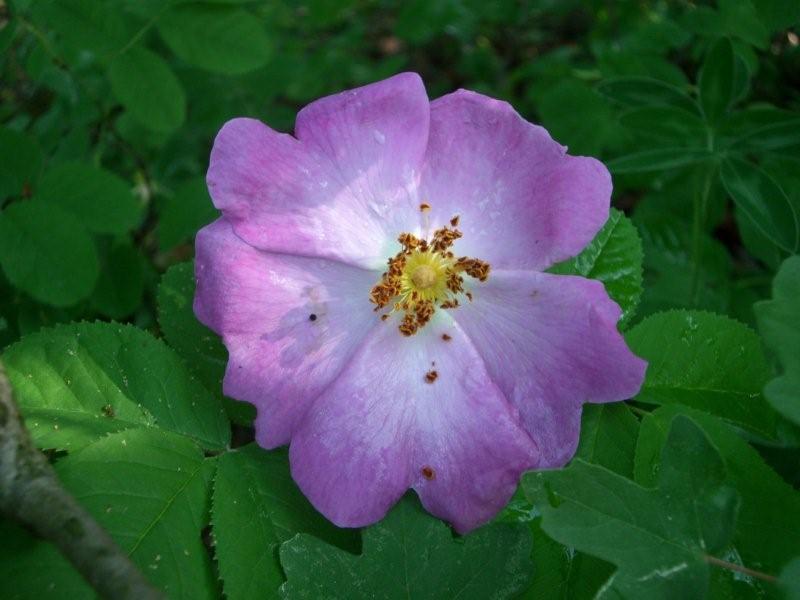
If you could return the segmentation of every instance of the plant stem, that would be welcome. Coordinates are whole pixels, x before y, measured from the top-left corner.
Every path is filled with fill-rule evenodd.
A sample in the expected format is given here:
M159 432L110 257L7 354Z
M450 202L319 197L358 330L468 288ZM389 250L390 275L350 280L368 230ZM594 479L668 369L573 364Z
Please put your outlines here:
M707 563L726 569L736 571L767 582L773 583L777 583L777 578L774 576L723 560L709 555L705 555L704 558Z
M165 597L147 581L123 550L119 548L106 531L77 502L62 486L48 460L35 446L21 420L13 398L10 384L0 362L0 514L15 520L29 529L35 534L55 544L63 554L101 597L126 600L159 600Z

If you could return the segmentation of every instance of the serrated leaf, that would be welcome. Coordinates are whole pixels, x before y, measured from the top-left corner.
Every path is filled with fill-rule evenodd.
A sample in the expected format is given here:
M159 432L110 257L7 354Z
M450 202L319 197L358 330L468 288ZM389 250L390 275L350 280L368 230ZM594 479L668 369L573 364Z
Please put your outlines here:
M137 225L141 217L141 207L132 193L131 188L124 180L109 171L87 164L75 162L69 162L57 166L45 173L36 191L36 199L56 205L78 218L88 230L98 233L115 234L125 233Z
M72 450L93 442L110 431L153 425L192 437L207 448L220 449L226 446L230 437L229 425L221 406L187 370L175 352L145 331L131 326L103 323L81 323L54 327L28 336L5 351L3 360L27 426L39 447Z
M659 456L669 429L669 424L677 415L687 415L699 424L718 450L727 468L726 483L737 490L742 497L734 540L745 566L770 573L776 573L792 557L800 554L800 495L764 462L760 454L727 425L713 416L678 405L660 407L643 419L636 452L635 467L636 481L643 485L651 485L657 479L660 468Z
M47 204L33 201L14 203L0 213L0 264L11 283L29 294L38 301L60 307L72 305L88 296L94 288L99 272L97 253L93 241L79 220L65 211Z
M544 531L558 541L616 564L618 569L597 597L618 597L655 598L659 597L704 598L710 572L704 556L724 548L733 532L737 502L736 492L724 485L725 469L719 454L697 425L686 417L674 419L664 450L658 488L647 489L605 469L576 460L567 469L526 474L522 482L527 494L542 511Z
M607 222L594 239L580 254L573 258L552 267L551 272L561 274L574 274L602 281L610 297L619 304L623 312L619 327L624 327L630 320L634 313L642 292L642 244L635 227L623 213L612 208Z
M158 30L163 39L176 55L192 64L214 72L229 74L242 74L265 65L271 52L270 44L263 27L257 18L245 10L230 6L196 3L173 6L158 19Z
M363 552L357 556L331 546L309 535L300 534L281 546L279 556L288 580L280 589L284 597L290 600L297 598L387 599L493 598L512 598L527 587L531 570L530 556L531 544L530 535L524 525L498 524L485 526L456 541L445 524L426 513L415 498L407 494L381 522L363 530Z
M25 134L0 126L0 168L0 202L10 196L20 196L31 190L38 176L42 161L42 153L36 140Z
M167 64L161 57L141 46L134 46L114 59L110 65L108 73L113 93L130 114L146 128L159 132L171 132L183 124L186 114L186 100L183 87Z
M625 403L614 403L612 404L585 404L583 409L579 444L575 456L589 463L597 464L626 477L633 477L634 456L639 427L639 422Z
M766 344L778 357L783 368L784 374L771 380L764 389L764 395L773 407L783 415L797 424L800 424L800 257L792 256L784 261L773 282L773 300L757 302L753 307L761 334Z
M160 219L158 229L158 234L160 246L163 251L169 250L181 243L192 239L199 229L213 221L219 214L212 202L208 192L207 185L204 178L200 177L187 182L179 187L173 196L166 198L159 213Z
M800 244L800 219L795 208L783 190L765 171L745 160L731 156L722 163L721 175L724 186L735 203L762 233L780 247L790 252L795 252Z
M201 537L201 531L208 522L211 479L215 468L215 459L204 459L203 452L188 438L157 430L136 429L112 434L57 462L55 468L63 484L131 557L148 579L165 592L168 597L192 600L218 597L209 557ZM0 547L0 597L10 600L34 600L94 597L92 591L51 544L35 539L22 530L5 523L0 523L4 542Z
M710 49L706 56L700 72L698 85L700 97L700 103L707 121L712 124L718 122L731 106L735 95L734 85L735 79L735 59L732 45L729 39L722 37Z
M278 559L277 546L301 531L348 549L358 548L359 537L356 529L338 529L315 510L293 482L289 469L287 453L281 450L268 452L253 444L220 457L214 486L212 520L217 560L225 594L238 600L272 598L279 598L278 589L285 579Z
M158 313L159 323L166 340L184 360L187 365L212 393L222 397L222 383L228 359L228 353L218 336L198 321L193 311L193 302L195 289L194 268L192 261L172 266L164 275L158 289ZM227 413L233 421L245 425L250 424L255 417L255 409L251 404L224 398Z
M649 365L641 391L635 398L637 401L655 404L682 404L717 415L740 426L768 437L775 436L775 415L760 393L770 374L758 336L747 326L726 317L705 312L677 310L656 314L644 320L626 333L626 341L634 353L648 361Z

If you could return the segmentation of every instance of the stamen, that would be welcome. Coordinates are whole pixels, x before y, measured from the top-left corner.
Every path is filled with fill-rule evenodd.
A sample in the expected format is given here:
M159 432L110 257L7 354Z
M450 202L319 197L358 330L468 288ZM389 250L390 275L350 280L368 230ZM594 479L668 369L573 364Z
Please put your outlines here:
M465 275L482 282L487 280L491 266L483 260L467 257L457 258L450 249L463 234L456 227L460 218L456 216L450 220L451 227L446 226L434 231L430 240L418 238L410 233L401 233L397 238L402 250L387 261L387 270L370 292L370 300L375 306L375 312L391 305L389 312L382 314L380 319L387 320L393 312L405 312L398 328L405 337L413 335L431 320L437 308L446 309L457 308L460 304L458 296L462 294L472 301L473 293L465 289ZM430 210L430 204L422 203L419 207L424 214ZM451 338L446 334L441 337L447 342Z

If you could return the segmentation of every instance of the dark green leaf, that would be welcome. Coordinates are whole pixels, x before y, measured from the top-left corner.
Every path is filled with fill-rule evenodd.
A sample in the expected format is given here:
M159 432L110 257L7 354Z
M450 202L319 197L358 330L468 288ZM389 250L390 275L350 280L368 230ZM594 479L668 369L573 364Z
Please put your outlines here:
M29 195L32 190L38 176L42 161L42 153L36 141L27 135L11 129L0 127L0 170L0 201L10 196Z
M758 326L766 344L778 357L783 367L784 374L770 381L764 389L764 395L773 407L786 417L800 425L800 257L794 255L785 261L776 275L773 284L773 299L756 303L753 307L758 322Z
M143 258L136 248L127 240L119 240L110 243L102 259L103 264L97 284L91 298L92 306L104 315L113 319L123 319L135 311L140 305L144 288Z
M212 221L219 215L210 198L204 178L197 178L184 184L177 189L174 195L167 198L160 212L160 220L158 233L161 250L169 250L181 243L193 238L199 229Z
M578 81L567 80L543 92L538 108L544 125L556 140L568 146L572 154L580 154L592 155L597 154L604 148L610 133L609 124L613 123L610 108L605 98L588 86Z
M156 54L140 46L134 46L116 58L109 67L109 74L112 90L119 101L143 126L158 132L170 132L182 125L186 114L186 100L183 88L166 62Z
M699 107L684 91L677 87L659 80L645 77L621 77L607 79L600 82L597 87L600 92L612 100L623 106L633 108L653 106L672 106L694 114L699 114Z
M632 351L649 362L644 384L636 400L656 404L682 404L718 415L736 424L765 436L775 436L775 415L763 398L761 391L770 374L758 336L746 326L726 317L703 312L678 310L656 314L644 320L627 332L626 339Z
M705 161L712 156L709 151L703 148L665 147L666 148L649 149L613 159L606 164L613 173L620 174L659 171L679 168Z
M635 227L623 213L612 208L607 222L591 243L577 256L552 267L551 272L561 274L574 274L602 281L610 297L619 304L623 311L620 326L624 327L632 318L642 292L642 249L641 242Z
M212 522L217 560L226 595L237 600L271 598L279 598L278 589L284 580L277 553L278 545L290 539L297 533L304 532L349 549L359 548L358 530L337 528L317 512L299 490L290 475L287 453L283 451L268 452L253 444L220 457L214 489Z
M639 422L625 403L615 403L613 404L587 404L583 406L582 420L579 445L575 456L586 462L597 464L626 477L633 477L634 456L639 427Z
M721 173L723 184L735 203L762 233L783 249L792 252L797 250L800 239L800 221L794 207L781 187L763 170L747 161L732 156L723 161Z
M679 417L674 420L663 453L657 489L646 489L606 469L576 459L567 469L527 474L523 481L526 493L542 511L544 531L558 541L616 564L619 568L601 591L599 597L657 598L661 597L704 598L709 579L709 569L704 556L724 549L733 533L737 502L736 492L724 485L725 467L717 451L702 431L689 418Z
M109 171L86 164L72 162L59 165L45 173L36 191L36 199L54 204L76 216L88 230L98 233L122 234L135 227L141 219L141 206L132 193L132 186Z
M800 536L794 534L800 530L800 495L766 464L760 454L723 422L705 413L676 405L661 407L643 419L636 453L635 468L636 480L643 485L654 485L660 470L659 458L670 424L677 415L687 415L700 425L719 451L727 468L726 484L738 490L741 501L734 542L741 557L736 560L751 568L775 574L791 558L800 554Z
M265 65L270 53L270 43L259 20L245 10L229 6L196 3L172 6L158 21L158 30L171 49L181 58L194 65L216 72L231 74L244 73Z
M782 571L780 577L779 584L785 595L785 600L800 600L800 556L789 562Z
M230 435L229 425L221 406L186 369L178 356L162 342L141 329L108 323L82 323L60 326L27 336L6 351L3 360L27 425L39 447L72 450L92 442L111 431L153 425L195 438L206 448L221 449L227 445Z
M425 513L417 500L408 494L381 522L363 530L363 553L357 556L331 546L309 535L300 534L280 547L280 560L288 580L281 588L284 597L290 600L297 598L387 599L496 598L513 598L527 587L531 573L530 552L532 543L525 525L496 524L483 527L460 539L455 539L445 524Z
M98 259L94 243L79 220L70 214L58 208L42 202L31 201L14 203L0 213L0 263L10 282L39 301L56 306L69 306L87 297L94 288L99 272Z
M664 146L677 146L700 147L706 143L707 129L701 118L683 109L670 106L648 106L627 111L621 115L620 120L623 125L643 139L653 140Z
M735 93L735 59L731 43L728 38L720 38L710 49L706 57L699 75L699 85L700 101L705 117L709 123L715 124L726 114L734 99Z

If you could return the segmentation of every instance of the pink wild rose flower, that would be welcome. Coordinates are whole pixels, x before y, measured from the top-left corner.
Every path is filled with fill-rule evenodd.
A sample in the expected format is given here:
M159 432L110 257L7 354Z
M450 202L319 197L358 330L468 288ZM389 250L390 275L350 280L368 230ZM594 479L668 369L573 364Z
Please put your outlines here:
M542 128L524 121L508 104L464 89L430 102L419 75L408 73L318 100L298 113L294 136L276 132L255 119L239 118L226 123L214 142L207 179L210 194L222 217L199 232L196 242L197 291L193 308L201 321L221 335L230 353L223 392L257 407L256 439L266 449L288 444L292 476L315 507L338 526L364 526L381 519L406 490L413 487L427 510L465 532L489 520L512 496L522 471L563 466L573 455L578 441L582 403L624 400L639 391L647 364L630 352L616 327L621 312L599 281L544 273L545 268L579 253L606 222L612 184L607 169L593 158L571 156Z

